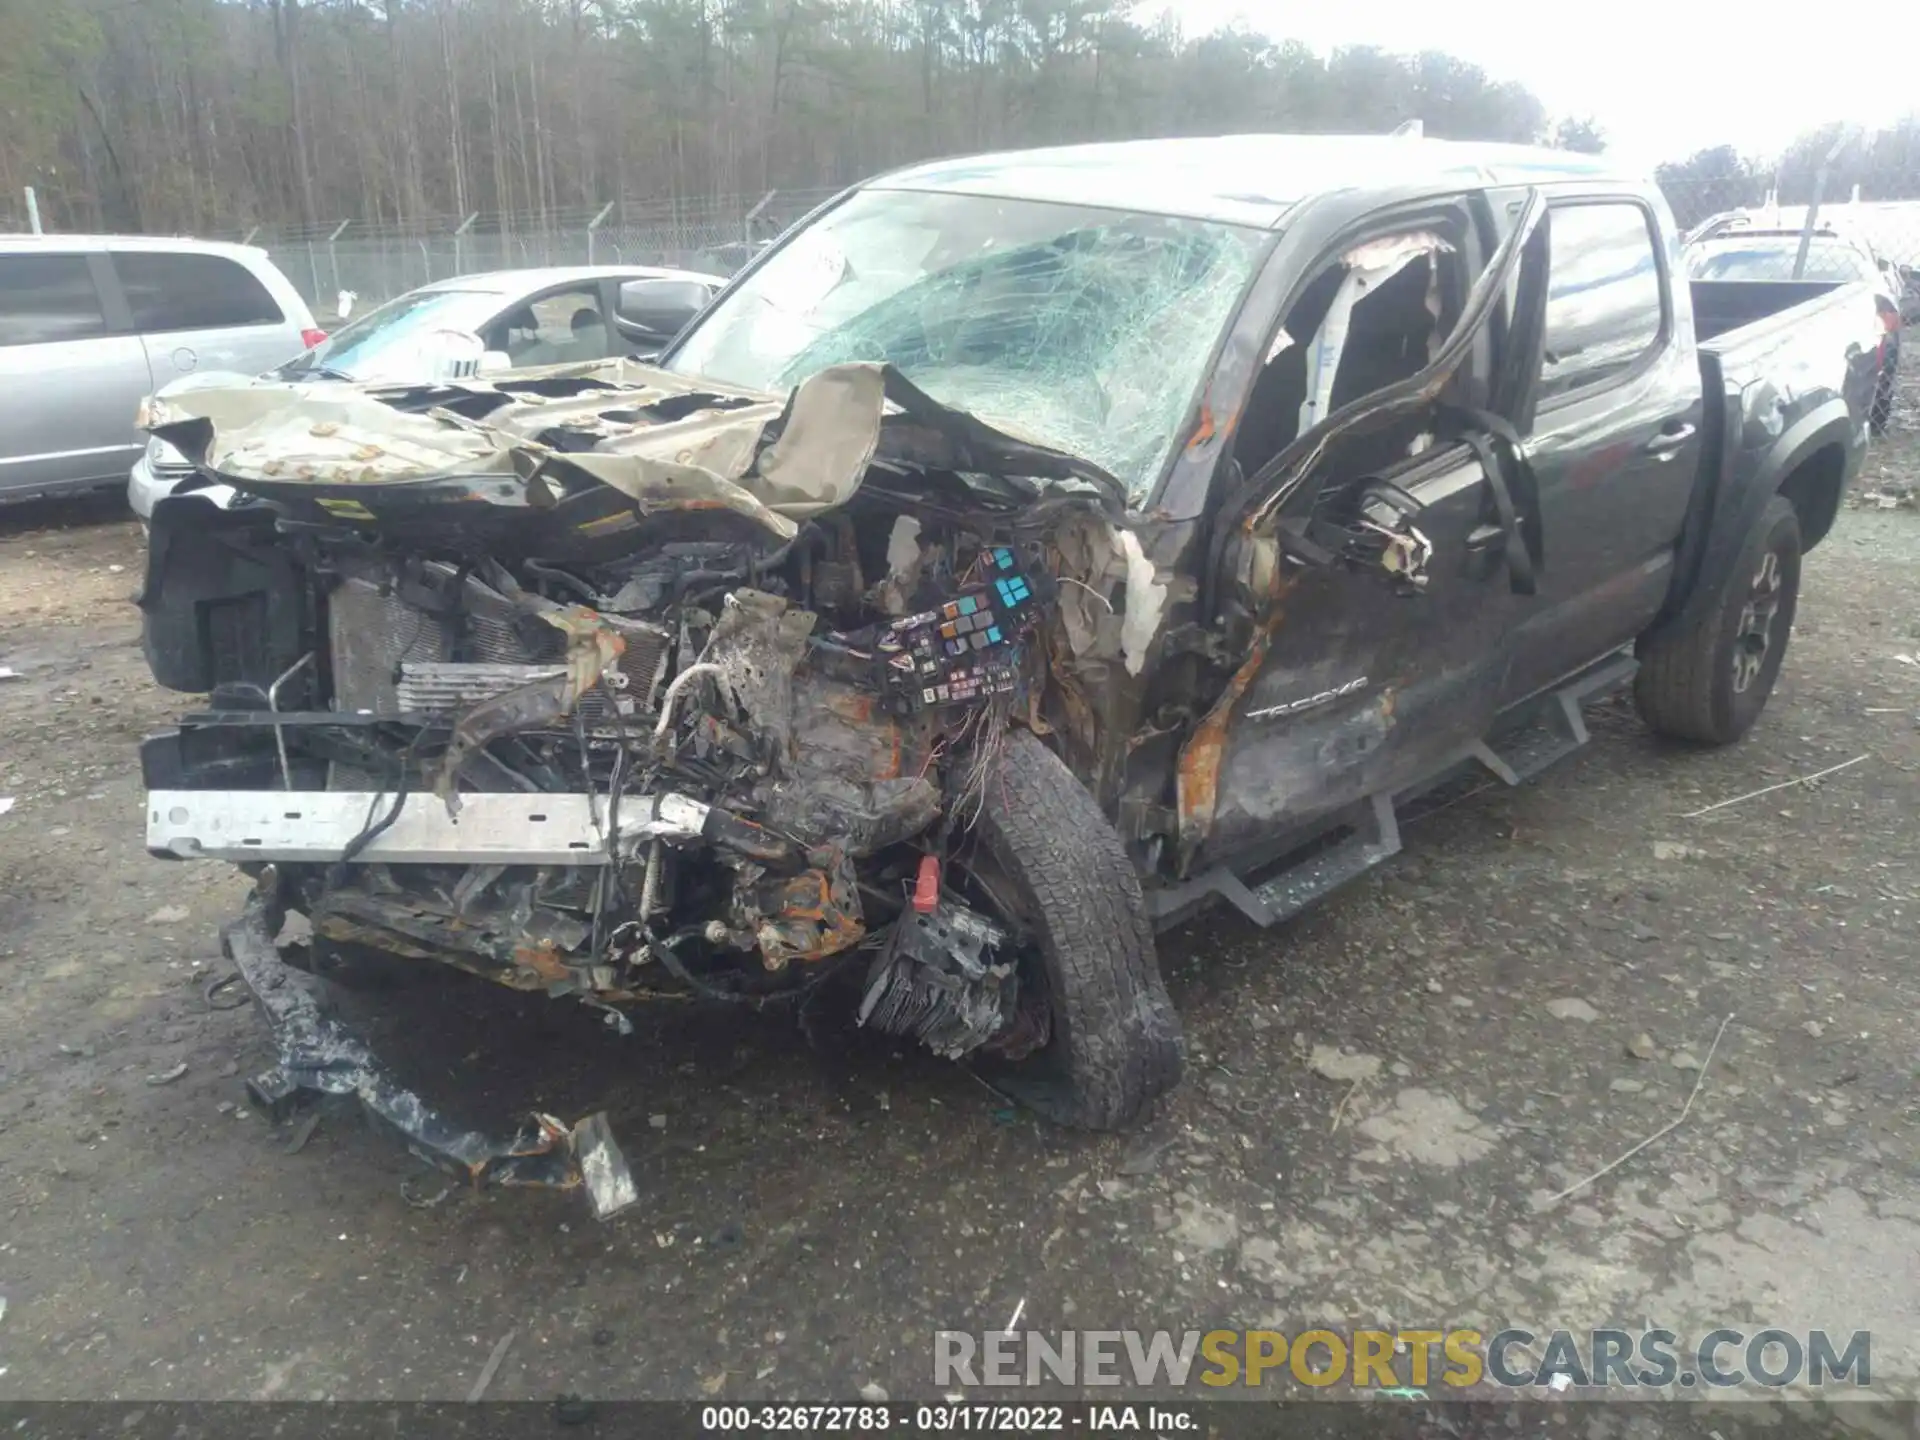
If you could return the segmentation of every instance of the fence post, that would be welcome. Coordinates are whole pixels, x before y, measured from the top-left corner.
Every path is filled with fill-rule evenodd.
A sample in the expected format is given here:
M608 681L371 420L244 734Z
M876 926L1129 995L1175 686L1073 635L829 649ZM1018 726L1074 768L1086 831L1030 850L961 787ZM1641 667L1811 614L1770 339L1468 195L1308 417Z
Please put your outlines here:
M261 227L256 224L249 229L243 237L240 243L244 246L250 245Z
M776 196L778 190L769 190L746 214L742 222L742 243L751 247L753 240L753 226L755 221Z
M586 226L586 263L591 266L595 261L595 233L600 226L615 207L615 202L608 202Z
M309 267L312 289L312 295L314 303L318 304L322 301L321 288L318 278L317 265L317 258L312 238L310 236L306 242L306 247L308 251Z
M35 188L27 185L24 189L24 197L29 220L30 232L36 235L43 233Z
M462 257L462 239L477 220L480 212L472 212L453 232L454 263L453 274L457 276L465 272Z
M352 223L351 219L342 220L329 236L327 241L329 252L333 286L336 294L341 288L335 243L339 237Z

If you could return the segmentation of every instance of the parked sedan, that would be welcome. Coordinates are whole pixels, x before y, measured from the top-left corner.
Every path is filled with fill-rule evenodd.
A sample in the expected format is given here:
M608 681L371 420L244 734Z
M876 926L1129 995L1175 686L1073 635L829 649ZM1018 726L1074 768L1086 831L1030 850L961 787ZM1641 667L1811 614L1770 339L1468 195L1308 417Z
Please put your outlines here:
M476 369L483 373L655 353L670 340L687 308L700 309L726 282L719 276L656 267L606 266L512 270L462 276L414 289L365 314L259 379L305 382L335 380L413 382L434 378L449 334L479 343ZM142 519L150 518L154 503L193 472L183 455L165 442L153 438L130 472L129 504ZM163 395L250 378L229 373L197 375L160 391Z
M1864 244L1823 227L1806 236L1807 250L1804 266L1800 263L1801 230L1729 224L1698 229L1684 250L1691 279L1817 283L1859 281L1872 285L1884 331L1879 377L1869 417L1873 434L1884 433L1891 416L1903 329L1904 276Z

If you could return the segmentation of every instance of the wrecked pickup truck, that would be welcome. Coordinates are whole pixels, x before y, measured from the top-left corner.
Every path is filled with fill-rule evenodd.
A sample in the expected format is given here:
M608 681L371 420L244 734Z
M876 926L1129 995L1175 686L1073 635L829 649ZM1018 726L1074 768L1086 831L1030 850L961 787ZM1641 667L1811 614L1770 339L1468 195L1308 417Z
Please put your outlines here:
M497 1141L454 1128L312 1004L305 979L357 954L439 963L606 1010L609 1024L662 995L762 1006L837 993L861 1025L926 1044L1057 1119L1122 1127L1180 1076L1183 1041L1154 957L1154 931L1216 900L1271 925L1398 849L1397 806L1474 765L1512 784L1585 740L1581 701L1630 679L1652 727L1704 743L1732 742L1754 721L1781 667L1804 549L1824 536L1863 452L1880 327L1865 291L1684 283L1673 222L1654 188L1581 155L1402 139L1248 137L1099 146L929 164L855 187L768 249L651 367L627 361L399 386L256 384L151 402L144 426L190 457L198 477L156 507L142 605L146 654L159 683L211 701L143 746L151 852L236 862L258 883L226 946L279 1030L281 1064L255 1086L270 1101L316 1090L358 1094L430 1156L481 1181L586 1185L603 1214L635 1193L602 1117L575 1129L547 1116ZM237 491L223 509L191 485Z

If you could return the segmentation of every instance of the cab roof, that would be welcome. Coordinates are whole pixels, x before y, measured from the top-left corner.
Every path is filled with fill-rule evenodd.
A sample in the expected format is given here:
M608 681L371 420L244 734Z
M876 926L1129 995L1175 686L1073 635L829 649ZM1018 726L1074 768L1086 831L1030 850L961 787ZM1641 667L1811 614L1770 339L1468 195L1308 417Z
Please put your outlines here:
M1617 178L1639 181L1602 157L1538 147L1393 136L1329 136L1256 134L1100 143L962 157L919 164L875 178L864 188L949 193L1001 198L1039 200L1158 213L1273 229L1299 202L1338 191L1431 185L1438 190L1461 184L1479 187Z

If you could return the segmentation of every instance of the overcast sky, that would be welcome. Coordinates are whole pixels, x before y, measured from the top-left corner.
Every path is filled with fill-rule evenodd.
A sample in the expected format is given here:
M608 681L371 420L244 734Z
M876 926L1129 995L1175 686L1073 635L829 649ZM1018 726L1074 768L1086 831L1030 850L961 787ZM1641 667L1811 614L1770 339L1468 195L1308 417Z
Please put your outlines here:
M1649 165L1725 141L1762 156L1778 150L1799 131L1830 119L1851 119L1868 126L1891 123L1903 110L1920 107L1906 70L1920 52L1920 8L1906 0L1883 6L1813 5L1797 0L1773 7L1684 0L1607 0L1598 4L1553 7L1534 0L1476 0L1450 5L1428 0L1349 0L1343 4L1281 3L1277 0L1144 0L1138 13L1144 17L1170 10L1192 36L1238 19L1274 37L1300 39L1322 53L1342 44L1369 44L1396 51L1443 50L1479 65L1495 79L1515 79L1529 87L1554 115L1593 114L1624 159Z

